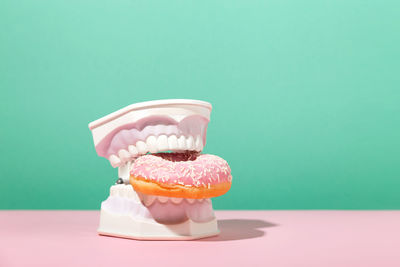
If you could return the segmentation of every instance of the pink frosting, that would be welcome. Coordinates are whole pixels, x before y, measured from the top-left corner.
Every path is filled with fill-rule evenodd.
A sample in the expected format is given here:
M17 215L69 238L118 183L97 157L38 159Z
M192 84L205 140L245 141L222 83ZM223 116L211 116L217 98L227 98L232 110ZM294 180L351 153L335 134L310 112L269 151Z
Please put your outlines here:
M190 186L199 187L208 187L218 184L232 181L231 170L227 162L218 156L206 154L182 153L159 153L157 154L149 154L140 157L132 164L131 175L135 176L139 176L152 181L162 184L178 184L190 187Z

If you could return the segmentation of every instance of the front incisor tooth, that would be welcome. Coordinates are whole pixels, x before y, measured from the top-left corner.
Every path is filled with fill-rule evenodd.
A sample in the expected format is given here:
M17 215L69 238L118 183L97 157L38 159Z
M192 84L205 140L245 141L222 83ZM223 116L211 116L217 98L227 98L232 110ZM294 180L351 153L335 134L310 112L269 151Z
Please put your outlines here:
M115 155L111 155L109 158L110 164L111 162L112 167L115 167L113 168L120 166L121 162L121 160Z
M167 151L169 148L168 141L168 137L165 135L160 135L159 137L158 135L157 142L157 147L159 151Z
M128 150L132 157L136 157L138 155L138 151L136 147L133 145L129 145L128 148Z
M182 137L179 137L178 142L178 149L180 150L184 150L188 149L186 147L186 138L184 136L180 136Z
M143 197L143 201L145 205L146 207L147 205L147 207L152 205L156 198L156 196L152 195L144 195Z
M189 204L193 204L195 201L195 199L192 199L188 198L185 200L187 200Z
M203 147L202 140L200 136L197 136L195 142L195 150L198 151L202 151Z
M157 151L157 140L155 136L149 136L146 140L147 147L150 153L156 153Z
M166 203L168 201L168 197L162 196L158 196L158 199L160 203Z
M171 202L175 204L178 204L182 202L183 198L180 198L170 197Z
M178 149L178 140L176 136L177 135L172 135L168 137L168 142L169 150L170 150L174 151Z
M136 144L136 148L137 148L139 154L145 154L149 151L148 150L146 143L142 141L138 141Z
M118 153L119 156L122 162L128 161L131 157L131 155L127 150L123 149L121 149Z
M185 149L189 150L193 150L194 148L194 140L193 136L190 135L186 140L187 146L187 148Z

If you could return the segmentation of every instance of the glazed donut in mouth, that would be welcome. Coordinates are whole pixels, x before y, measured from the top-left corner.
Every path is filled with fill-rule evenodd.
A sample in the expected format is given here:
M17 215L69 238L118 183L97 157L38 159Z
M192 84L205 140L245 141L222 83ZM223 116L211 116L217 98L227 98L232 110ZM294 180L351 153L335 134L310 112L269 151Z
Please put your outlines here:
M132 164L130 174L130 183L136 191L144 194L160 196L195 199L210 198L219 196L224 194L230 189L232 179L231 170L227 162L223 159L215 155L203 154L192 151L183 153L165 153L147 154L136 159Z

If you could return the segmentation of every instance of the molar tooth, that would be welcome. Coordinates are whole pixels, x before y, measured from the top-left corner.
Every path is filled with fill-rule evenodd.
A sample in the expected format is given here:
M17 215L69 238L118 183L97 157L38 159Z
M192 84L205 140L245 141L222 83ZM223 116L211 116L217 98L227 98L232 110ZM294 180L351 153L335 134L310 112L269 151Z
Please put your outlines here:
M169 149L168 142L168 137L165 135L160 135L159 137L158 135L157 141L157 145L158 151L167 151Z
M142 141L138 141L136 144L137 149L139 154L145 154L149 151L148 150L146 143Z
M120 150L119 150L118 154L122 162L128 161L130 159L131 155L127 150L123 149L122 149Z
M178 149L178 140L176 136L177 135L172 135L168 137L168 141L169 149L170 150L174 151Z
M193 136L190 135L186 140L187 148L185 149L189 150L193 150L194 148L194 140Z
M127 198L132 198L133 189L132 189L131 185L125 185L125 189L124 187L125 193Z
M144 194L143 194L139 192L134 191L137 193L137 194L140 201L144 201Z
M191 199L187 198L186 200L187 200L189 204L193 204L195 201L195 199Z
M136 203L140 203L140 199L138 194L132 187L132 191L131 195L132 193L132 198Z
M146 140L147 147L150 153L156 153L157 151L157 140L155 136L149 136Z
M115 196L116 194L116 186L111 186L110 189L110 196Z
M135 193L130 185L127 185L127 197L130 199L134 198Z
M168 197L162 196L158 196L158 198L159 202L164 203L166 203L168 201Z
M123 187L120 187L119 191L119 195L122 197L127 197L127 191L125 186L121 186Z
M121 196L121 188L119 184L114 186L115 187L115 191L114 192L115 196Z
M120 166L121 162L121 160L115 155L111 155L109 158L110 164L111 162L112 167L115 167L113 168Z
M202 151L203 147L203 145L202 140L200 136L197 136L195 142L195 150L198 151Z
M178 142L178 149L181 150L186 150L186 138L184 136L180 136L182 137L179 137Z
M170 197L171 202L175 204L178 204L182 202L183 198L180 198Z
M138 155L138 151L136 147L133 145L129 145L128 147L129 153L130 153L132 157L136 157Z

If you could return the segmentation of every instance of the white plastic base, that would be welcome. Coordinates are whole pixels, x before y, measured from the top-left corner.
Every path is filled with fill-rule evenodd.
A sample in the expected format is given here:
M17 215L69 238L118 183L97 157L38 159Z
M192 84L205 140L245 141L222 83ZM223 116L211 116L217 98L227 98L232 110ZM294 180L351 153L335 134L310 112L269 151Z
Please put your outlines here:
M142 240L190 240L219 235L219 230L217 224L217 220L215 219L205 223L196 223L189 219L183 223L171 225L161 224L153 220L134 218L128 215L120 215L115 213L111 213L101 208L100 225L97 232L101 235L103 235L119 237Z

